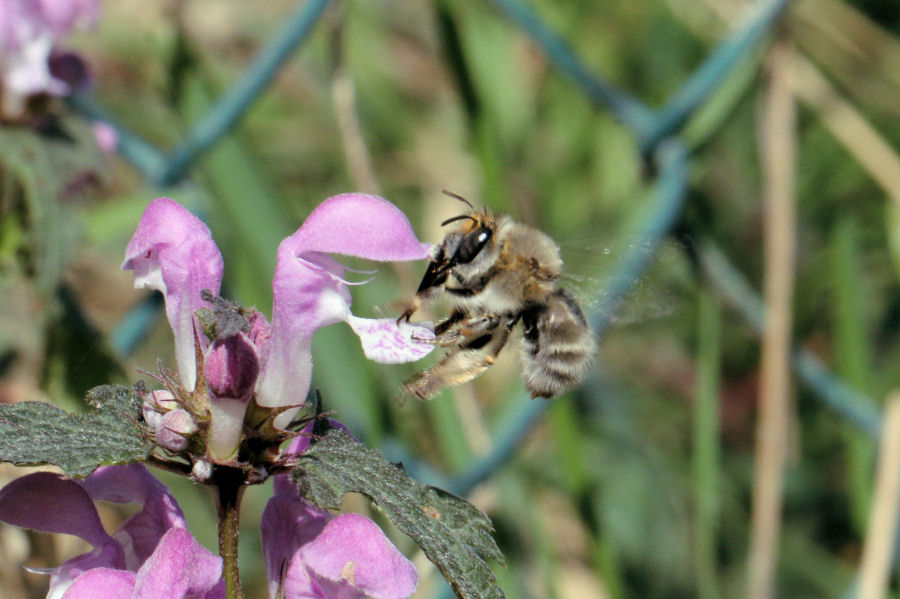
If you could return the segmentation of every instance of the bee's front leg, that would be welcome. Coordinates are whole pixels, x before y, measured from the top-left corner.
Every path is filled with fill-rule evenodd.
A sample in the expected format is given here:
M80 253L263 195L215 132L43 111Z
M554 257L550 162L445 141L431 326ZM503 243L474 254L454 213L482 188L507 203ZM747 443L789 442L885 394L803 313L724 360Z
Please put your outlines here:
M409 322L412 316L420 307L423 303L431 300L439 294L441 289L440 287L429 287L416 293L410 301L398 304L405 309L403 311L396 321L398 325L404 321Z
M414 297L412 300L405 304L405 308L401 314L397 319L396 322L398 326L403 322L409 322L413 314L418 310L420 303L418 297Z

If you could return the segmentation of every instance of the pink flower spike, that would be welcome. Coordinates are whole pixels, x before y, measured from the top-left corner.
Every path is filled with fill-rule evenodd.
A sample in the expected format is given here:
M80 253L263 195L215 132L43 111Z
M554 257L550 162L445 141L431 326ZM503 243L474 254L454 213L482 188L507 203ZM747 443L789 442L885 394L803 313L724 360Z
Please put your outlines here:
M327 254L341 254L381 261L417 260L428 258L430 246L418 241L406 216L390 202L377 196L362 194L342 194L328 199L316 208L297 232L283 241L279 247L273 289L274 293L272 327L268 359L262 372L257 399L261 406L278 407L303 404L309 388L312 367L311 354L312 336L316 329L340 321L351 321L349 288L344 278L345 268ZM432 348L412 339L413 329L406 329L410 336L405 343L397 343L402 334L386 325L367 325L358 320L352 323L364 333L363 345L371 349L371 355L398 361L404 354L416 360ZM285 427L296 412L289 410L278 417L276 425Z
M207 289L214 295L218 295L223 271L223 260L207 226L179 204L168 198L157 198L147 208L127 248L122 269L134 271L135 287L156 289L164 293L167 316L175 337L175 351L181 382L185 387L192 390L196 382L196 366L193 312L206 304L200 298L200 290Z

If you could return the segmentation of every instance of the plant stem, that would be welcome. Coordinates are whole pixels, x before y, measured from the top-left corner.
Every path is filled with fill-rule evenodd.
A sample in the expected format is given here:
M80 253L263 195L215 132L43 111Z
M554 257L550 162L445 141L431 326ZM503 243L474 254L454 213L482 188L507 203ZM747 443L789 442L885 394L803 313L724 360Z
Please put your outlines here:
M794 99L789 86L791 75L788 48L785 42L776 42L771 51L771 74L761 138L761 155L764 178L764 212L765 298L766 306L761 355L759 412L757 428L752 525L748 563L747 599L770 599L776 595L775 581L780 532L791 405L791 382L789 370L792 319L791 311L795 260L796 216L794 203L795 121Z
M226 593L227 599L243 599L243 593L241 588L238 561L239 516L241 499L245 488L243 473L237 468L217 467L214 473L213 480L215 488L218 529L219 554L223 559L223 575L226 585Z

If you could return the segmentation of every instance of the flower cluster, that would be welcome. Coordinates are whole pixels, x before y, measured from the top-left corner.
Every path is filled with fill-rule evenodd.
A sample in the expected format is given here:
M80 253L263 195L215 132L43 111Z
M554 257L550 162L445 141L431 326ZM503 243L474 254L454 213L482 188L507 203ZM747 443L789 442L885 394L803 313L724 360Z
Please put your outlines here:
M168 320L174 333L178 380L169 382L168 392L158 391L148 398L148 408L161 417L147 417L163 447L178 451L166 439L180 446L200 435L201 447L191 449L191 458L223 465L234 459L243 439L283 430L306 403L312 372L311 346L313 333L320 327L344 321L358 334L367 358L388 364L418 360L434 348L422 339L434 338L430 328L384 319L367 319L352 315L346 269L329 254L341 254L381 261L417 260L428 256L429 246L418 242L405 215L386 199L364 194L341 194L320 203L297 232L282 241L278 250L273 288L273 314L271 323L258 311L242 308L218 297L223 269L222 257L205 224L170 198L158 198L148 206L127 249L123 268L134 271L135 286L157 289L164 294ZM244 421L252 404L256 425ZM259 419L259 410L269 410L271 418ZM261 424L272 425L271 431L259 430Z
M0 75L2 79L3 110L6 114L20 112L24 100L36 94L65 95L86 82L87 74L84 64L75 54L62 50L59 44L74 28L95 24L97 17L99 0L3 0L0 4Z
M101 468L82 481L74 481L49 472L36 473L18 479L0 490L0 520L17 526L45 532L72 534L90 543L94 550L78 556L51 570L49 597L65 599L100 598L109 599L170 597L174 598L220 599L225 597L225 587L221 578L222 560L200 545L188 531L183 514L168 489L140 465ZM124 503L137 502L141 507L140 511L126 521L112 535L106 534L93 501Z
M45 572L50 574L49 599L222 599L226 596L222 570L222 559L201 546L188 530L184 515L168 490L142 465L102 467L80 482L49 472L39 472L16 480L0 490L0 521L34 530L75 535L87 541L94 549ZM398 599L412 595L417 585L417 572L372 521L357 514L331 515L305 502L284 474L275 477L275 492L264 512L261 528L271 599L355 599L359 598ZM94 502L137 503L141 509L109 535L102 525ZM301 451L308 439L298 438L293 451Z
M307 501L288 478L292 462L309 448L317 415L293 420L306 403L311 377L311 339L317 328L341 321L348 323L360 338L366 357L383 362L411 362L429 353L434 346L421 340L434 337L430 327L354 317L344 267L329 254L342 254L382 261L411 260L426 258L430 248L417 240L404 214L381 197L347 193L326 200L312 212L302 227L280 244L277 257L272 318L218 297L224 261L205 224L168 197L149 204L127 248L123 268L134 272L135 286L157 289L164 294L167 317L174 334L177 375L163 370L159 376L166 388L145 393L143 411L145 425L160 451L153 456L207 484L215 484L217 469L241 475L234 488L274 475L274 493L263 514L261 528L269 592L271 598L401 599L414 593L418 580L415 569L372 521L358 514L332 515ZM51 570L50 597L65 599L175 598L220 599L226 594L222 557L201 546L189 532L181 510L166 488L141 465L102 467L81 482L50 473L26 475L0 490L0 521L40 531L74 534L91 543L93 550ZM103 530L93 501L137 502L142 509L110 535Z

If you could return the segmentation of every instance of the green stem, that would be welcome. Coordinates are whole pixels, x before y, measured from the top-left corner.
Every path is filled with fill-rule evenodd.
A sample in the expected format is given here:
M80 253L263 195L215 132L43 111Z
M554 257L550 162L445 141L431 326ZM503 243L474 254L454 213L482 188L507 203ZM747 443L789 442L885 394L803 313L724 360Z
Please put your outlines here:
M697 387L695 393L693 434L693 471L695 491L695 520L694 525L695 571L698 595L702 599L716 599L721 596L717 578L716 544L719 513L720 472L719 419L719 401L722 311L718 302L711 292L702 289L699 297L697 367Z
M218 467L215 472L213 478L215 488L218 529L219 552L223 560L223 575L226 585L226 593L227 599L243 599L243 594L241 588L238 561L239 514L242 495L245 488L243 474L239 469L223 467Z

